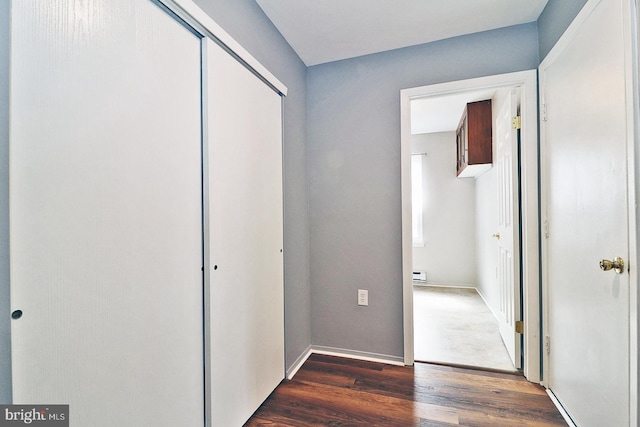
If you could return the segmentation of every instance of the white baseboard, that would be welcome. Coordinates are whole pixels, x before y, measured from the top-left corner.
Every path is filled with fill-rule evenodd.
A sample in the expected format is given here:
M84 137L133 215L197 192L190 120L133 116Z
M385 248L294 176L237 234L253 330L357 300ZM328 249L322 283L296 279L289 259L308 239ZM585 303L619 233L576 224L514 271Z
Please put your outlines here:
M293 378L294 376L306 361L312 353L311 345L309 346L306 351L302 353L294 363L291 368L288 369L286 373L286 378L289 380Z
M293 365L286 371L286 379L291 380L307 360L312 354L319 354L353 359L388 364L398 366L405 366L403 357L399 357L374 353L365 352L322 346L311 346L304 352L303 352Z
M485 304L489 309L497 321L500 322L500 318L493 308L488 302L484 295L482 293L479 288L476 288L477 293L478 293Z
M322 346L311 346L311 352L313 353L334 356L374 362L394 365L399 366L404 366L404 358L395 356L373 353L344 349Z
M428 281L426 282L413 282L414 287L415 286L425 286L436 287L457 288L476 288L476 285L468 284L453 284L445 282L436 282Z
M556 407L567 423L569 427L577 427L576 425L554 394L550 389L546 389L546 391L549 396Z

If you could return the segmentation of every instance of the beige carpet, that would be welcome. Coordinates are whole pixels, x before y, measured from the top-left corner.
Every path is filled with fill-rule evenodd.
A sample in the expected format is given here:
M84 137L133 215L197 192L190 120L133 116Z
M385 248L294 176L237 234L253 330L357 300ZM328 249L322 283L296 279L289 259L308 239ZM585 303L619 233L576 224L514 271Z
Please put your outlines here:
M416 361L431 362L470 366L511 371L515 370L500 336L498 322L475 289L427 286L414 286L414 356Z

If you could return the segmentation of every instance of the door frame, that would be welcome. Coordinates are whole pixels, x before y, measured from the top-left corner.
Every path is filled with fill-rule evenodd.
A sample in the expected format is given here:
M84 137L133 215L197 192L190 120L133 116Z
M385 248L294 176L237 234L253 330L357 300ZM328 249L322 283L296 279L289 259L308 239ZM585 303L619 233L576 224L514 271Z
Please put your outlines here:
M437 97L476 90L520 86L521 90L521 115L522 119L521 140L522 146L520 158L521 166L520 190L522 207L521 227L522 229L521 252L523 285L523 318L525 326L523 371L526 378L533 382L540 382L541 375L540 340L540 324L539 233L538 156L538 123L537 70L523 71L405 89L400 91L401 117L401 170L403 309L404 363L411 366L414 362L412 260L413 256L411 217L411 173L410 169L411 109L410 103L413 98Z
M640 229L640 216L637 211L636 205L640 199L640 107L640 72L638 48L640 44L640 9L639 0L620 0L622 17L628 17L624 27L626 74L626 84L629 89L627 101L627 169L628 190L629 266L629 371L630 381L629 398L630 410L629 419L632 426L639 425L638 409L640 405L639 386L639 364L638 355L639 345L640 319L638 311L639 301L638 285L640 281L638 250L638 241ZM539 93L541 114L540 131L540 216L543 232L548 222L548 172L544 158L548 142L543 131L545 118L545 96L543 88L544 77L542 71L567 47L588 17L601 0L588 0L584 6L547 55L541 62L539 69L540 80ZM545 341L549 333L548 326L548 294L549 282L547 266L548 252L547 239L541 237L541 277L543 336ZM549 355L545 350L542 355L542 367L549 365ZM546 386L548 382L543 368L541 383Z

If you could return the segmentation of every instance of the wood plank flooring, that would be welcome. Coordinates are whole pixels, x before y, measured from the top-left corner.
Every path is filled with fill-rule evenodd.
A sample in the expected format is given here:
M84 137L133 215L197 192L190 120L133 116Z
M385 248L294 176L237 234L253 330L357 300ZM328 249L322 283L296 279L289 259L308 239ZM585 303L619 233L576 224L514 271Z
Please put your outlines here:
M490 372L419 363L410 368L314 354L304 364L292 380L283 382L245 425L252 426L449 426L567 426L542 387L528 382L521 375Z

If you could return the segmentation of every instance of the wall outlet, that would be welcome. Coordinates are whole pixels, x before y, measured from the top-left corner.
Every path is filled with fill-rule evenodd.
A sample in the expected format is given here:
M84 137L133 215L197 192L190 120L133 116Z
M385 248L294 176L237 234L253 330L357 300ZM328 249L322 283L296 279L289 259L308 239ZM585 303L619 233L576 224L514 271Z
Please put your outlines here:
M363 306L368 306L368 290L366 290L358 289L358 305Z

